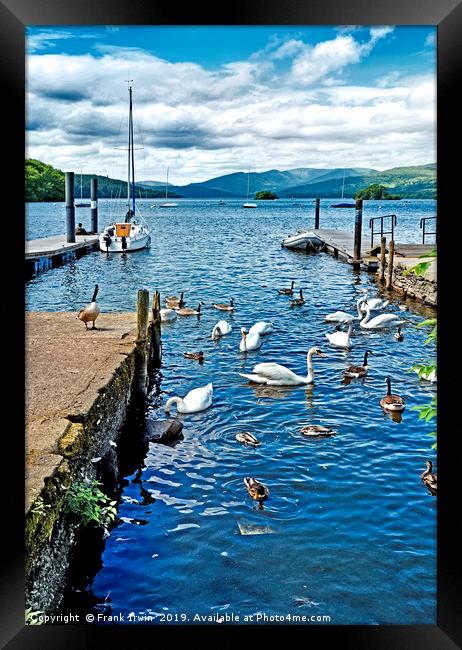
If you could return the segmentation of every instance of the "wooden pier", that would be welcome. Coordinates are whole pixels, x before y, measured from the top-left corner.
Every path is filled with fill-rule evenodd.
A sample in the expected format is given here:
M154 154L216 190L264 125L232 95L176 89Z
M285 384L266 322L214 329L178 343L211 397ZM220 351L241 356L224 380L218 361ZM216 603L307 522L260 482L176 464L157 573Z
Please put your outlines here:
M72 259L77 259L88 252L97 248L98 244L98 235L75 235L75 242L68 242L65 234L49 237L26 241L25 252L26 274L29 278L32 274L61 265Z

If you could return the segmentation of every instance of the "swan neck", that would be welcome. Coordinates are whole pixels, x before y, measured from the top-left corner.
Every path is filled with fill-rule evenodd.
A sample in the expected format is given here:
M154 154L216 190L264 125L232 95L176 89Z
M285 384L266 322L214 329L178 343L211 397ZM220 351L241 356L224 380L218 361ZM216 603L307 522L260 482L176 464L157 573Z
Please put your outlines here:
M171 406L175 404L178 406L176 407L183 406L184 408L184 403L183 399L177 396L168 399L168 400L165 407L165 411L170 411Z
M360 321L363 317L363 313L361 311L360 306L363 301L364 303L364 298L359 298L356 304L358 317Z
M313 370L312 357L314 353L311 349L307 354L307 380L311 382L313 378Z
M365 305L366 309L366 314L360 322L360 325L364 325L369 321L370 317L370 307L367 305Z

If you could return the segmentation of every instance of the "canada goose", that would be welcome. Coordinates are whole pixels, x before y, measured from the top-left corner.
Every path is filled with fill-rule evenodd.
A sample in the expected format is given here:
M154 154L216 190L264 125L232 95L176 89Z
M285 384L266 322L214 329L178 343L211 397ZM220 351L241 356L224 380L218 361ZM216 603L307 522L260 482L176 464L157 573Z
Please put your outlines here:
M182 355L186 358L196 360L200 362L203 362L205 357L203 351L198 351L200 352L186 352Z
M259 321L252 326L249 330L248 335L251 335L257 332L260 336L270 334L273 330L273 324L270 322Z
M169 296L165 298L166 307L168 308L175 309L183 307L185 303L183 299L184 294L183 290L180 295L180 297L174 296Z
M263 484L254 478L250 477L244 478L244 483L247 489L248 493L252 498L260 503L268 498L269 494L269 489Z
M304 427L300 430L302 434L308 437L330 437L336 433L332 428L320 425L309 425Z
M201 314L201 307L203 303L202 302L198 304L197 310L191 308L183 307L176 310L177 315L184 316L198 315L199 317Z
M314 377L313 373L312 356L315 354L322 357L324 356L318 347L311 347L307 354L307 376L305 377L296 374L286 367L276 363L271 362L257 364L254 368L251 374L238 373L243 377L254 383L261 384L266 384L272 386L289 386L294 385L309 384L313 383Z
M300 294L299 298L291 299L290 301L290 305L293 306L300 306L304 304L305 302L304 298L303 297L302 289L300 288L299 294Z
M170 413L172 404L176 404L179 413L194 413L199 412L208 408L211 406L213 397L213 387L212 383L210 383L204 387L197 388L192 390L183 398L175 396L170 398L167 402L165 408L166 414Z
M422 481L426 486L429 490L432 495L437 496L437 474L432 474L432 461L428 460L426 462L426 470L422 473L420 477Z
M295 282L292 279L291 283L291 287L290 288L286 288L280 289L278 291L279 294L286 295L293 295L294 287Z
M91 329L97 329L95 326L95 322L97 318L100 313L100 309L96 303L96 299L99 287L96 283L91 303L88 306L80 310L77 317L85 323L86 330L88 327L87 322L93 322L93 325Z
M398 341L403 341L403 335L401 332L401 326L399 326L397 327L397 331L394 335L394 338Z
M223 303L214 303L213 306L215 308L222 311L234 311L234 303L232 297L229 304Z
M232 330L232 326L228 322L224 320L219 320L216 324L212 330L211 339L214 340L218 339L225 335L229 334Z
M240 352L246 352L251 351L261 348L262 342L259 334L255 332L252 334L247 334L246 328L241 328L242 337L240 343Z
M385 380L387 384L387 395L379 401L382 408L387 410L394 411L400 411L404 410L406 405L405 401L401 396L392 394L391 391L391 381L390 377L386 377Z
M362 366L353 366L355 365L350 366L343 371L343 375L347 377L356 378L363 377L367 375L368 369L368 355L373 353L371 351L367 350L364 355L363 364Z
M406 321L400 320L398 315L392 314L382 314L375 317L370 320L370 309L366 301L364 304L366 311L366 315L359 323L362 328L369 329L378 329L400 325Z
M332 346L346 349L350 349L352 347L351 336L353 324L350 320L347 332L339 331L339 326L336 327L337 331L333 333L326 333L325 335L329 342Z
M162 308L164 309L160 309L160 316L161 322L167 322L175 320L177 318L177 314L175 310L171 308Z
M261 443L254 435L249 432L243 432L236 434L236 440L246 445L256 446L260 446L262 444Z

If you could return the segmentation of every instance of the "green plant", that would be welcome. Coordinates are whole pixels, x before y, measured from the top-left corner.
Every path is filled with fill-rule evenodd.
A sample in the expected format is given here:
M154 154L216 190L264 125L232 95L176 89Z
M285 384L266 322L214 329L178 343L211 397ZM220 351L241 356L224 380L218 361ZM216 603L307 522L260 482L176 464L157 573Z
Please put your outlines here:
M75 483L70 487L67 495L65 508L66 512L71 513L79 517L84 526L95 525L103 528L106 534L111 523L117 518L116 501L112 501L109 497L102 492L100 488L101 484L96 479L89 482L84 481Z
M413 273L419 277L424 276L427 271L431 265L433 260L429 259L431 260L419 263L414 266L407 269L403 272L403 276ZM427 254L419 256L419 259L437 258L437 253L436 248Z
M40 610L32 610L32 608L27 608L25 611L25 624L28 625L41 625L43 621L38 618L43 615L44 615L44 612Z

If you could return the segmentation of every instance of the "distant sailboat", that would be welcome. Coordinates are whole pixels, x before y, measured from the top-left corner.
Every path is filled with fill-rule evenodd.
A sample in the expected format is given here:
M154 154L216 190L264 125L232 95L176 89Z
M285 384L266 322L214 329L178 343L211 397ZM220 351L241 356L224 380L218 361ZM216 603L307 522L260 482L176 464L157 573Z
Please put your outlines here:
M246 202L241 206L244 208L257 208L257 204L249 202L249 194L250 174L250 169L249 167L248 173L247 192Z
M338 208L351 208L355 207L355 203L341 203L337 204L331 204L330 208L331 207ZM343 171L342 191L342 195L341 197L343 201L344 195L345 175L345 167Z
M165 208L169 208L178 207L178 203L165 201L167 202L161 204L160 207ZM165 197L167 200L168 196L168 183L169 169L167 166L167 174L165 190Z

